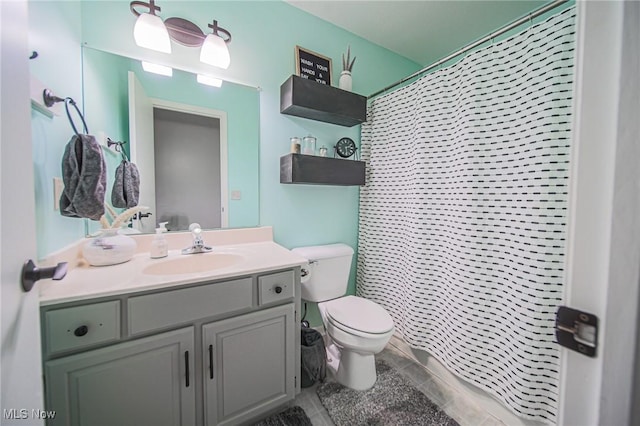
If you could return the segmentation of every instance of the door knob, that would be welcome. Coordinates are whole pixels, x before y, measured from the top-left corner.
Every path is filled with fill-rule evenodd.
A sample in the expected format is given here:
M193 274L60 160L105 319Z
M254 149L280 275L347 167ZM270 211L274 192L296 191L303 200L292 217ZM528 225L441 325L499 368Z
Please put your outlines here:
M61 280L66 276L67 270L67 262L58 263L56 267L42 268L38 268L30 258L23 266L21 276L21 281L22 287L25 292L29 292L37 281L41 279L46 279Z

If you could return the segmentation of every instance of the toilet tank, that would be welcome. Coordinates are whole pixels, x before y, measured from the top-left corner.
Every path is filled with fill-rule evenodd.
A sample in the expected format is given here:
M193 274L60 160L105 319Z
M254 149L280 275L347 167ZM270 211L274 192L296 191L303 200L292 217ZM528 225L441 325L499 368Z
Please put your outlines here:
M303 266L303 270L309 271L308 275L302 277L301 284L301 298L307 301L320 302L337 298L345 295L347 291L348 281L354 251L350 246L343 244L325 245L313 246L294 248L292 251L309 260L309 266Z

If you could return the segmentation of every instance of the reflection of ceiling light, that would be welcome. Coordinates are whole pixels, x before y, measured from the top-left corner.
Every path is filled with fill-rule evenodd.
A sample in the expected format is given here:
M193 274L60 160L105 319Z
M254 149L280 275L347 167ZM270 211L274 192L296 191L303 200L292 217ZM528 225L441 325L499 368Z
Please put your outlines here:
M165 76L171 77L172 75L172 68L165 66L142 61L142 66L145 71Z
M217 78L200 74L198 74L197 77L197 82L207 85L215 87L221 87L222 83L222 80Z
M212 33L205 36L198 26L187 20L180 18L169 18L164 21L154 13L161 8L154 5L154 0L150 0L148 4L138 0L130 3L130 10L138 17L134 29L134 37L137 45L143 47L167 53L171 52L171 40L189 47L201 47L200 60L204 63L226 69L230 64L230 54L227 46L231 40L230 32L218 26L217 20L207 26L212 29ZM149 13L140 13L134 7L149 7Z
M154 4L154 0L150 0L149 4L135 1L131 3L132 11L138 15L134 28L134 37L135 41L138 46L165 53L171 53L171 45L168 31L160 17L155 15L155 11L160 11L160 8ZM136 13L133 8L134 4L140 6L145 6L150 8L148 13Z

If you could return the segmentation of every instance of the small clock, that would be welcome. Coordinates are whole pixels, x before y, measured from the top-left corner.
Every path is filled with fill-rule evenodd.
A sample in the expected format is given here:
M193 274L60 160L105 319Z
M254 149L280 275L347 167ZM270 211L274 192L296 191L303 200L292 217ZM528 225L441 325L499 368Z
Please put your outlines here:
M350 138L344 137L337 142L335 146L335 151L340 157L345 158L350 157L356 153L357 148L355 142Z

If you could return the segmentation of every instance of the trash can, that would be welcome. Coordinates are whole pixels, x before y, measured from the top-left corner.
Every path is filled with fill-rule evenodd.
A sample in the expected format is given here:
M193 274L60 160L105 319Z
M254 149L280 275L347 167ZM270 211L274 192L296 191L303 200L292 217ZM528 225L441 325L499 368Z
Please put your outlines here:
M326 377L326 352L323 337L319 332L311 328L301 328L301 387L305 388L311 386L318 381L322 382Z

